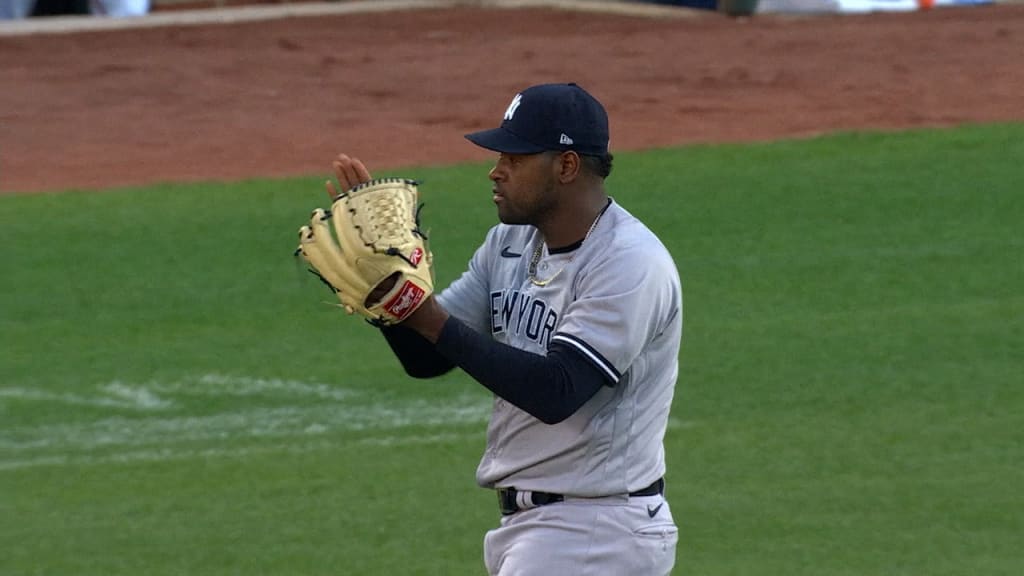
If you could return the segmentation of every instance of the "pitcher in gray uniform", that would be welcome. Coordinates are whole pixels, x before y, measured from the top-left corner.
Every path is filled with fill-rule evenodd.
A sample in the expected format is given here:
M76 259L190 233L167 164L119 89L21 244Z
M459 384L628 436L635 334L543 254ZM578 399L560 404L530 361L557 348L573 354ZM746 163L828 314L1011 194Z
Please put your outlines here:
M486 447L476 474L479 485L497 492L501 523L484 537L484 560L489 574L504 576L633 576L670 574L675 560L677 529L664 495L666 469L663 443L677 376L683 317L681 283L671 255L651 230L608 196L603 183L612 169L607 112L594 97L576 84L548 84L529 87L513 97L498 128L466 135L474 144L499 153L489 177L500 223L492 228L460 278L431 299L401 325L381 330L408 374L426 379L459 367L495 394ZM333 165L343 190L371 178L361 161L341 154Z

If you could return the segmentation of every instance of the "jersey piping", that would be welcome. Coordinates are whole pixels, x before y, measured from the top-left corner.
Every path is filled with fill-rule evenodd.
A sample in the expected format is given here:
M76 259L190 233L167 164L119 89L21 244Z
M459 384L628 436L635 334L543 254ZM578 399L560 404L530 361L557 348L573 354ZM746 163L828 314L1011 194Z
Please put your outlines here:
M552 342L559 342L571 346L591 362L594 366L600 370L611 380L613 384L617 384L621 378L621 373L596 350L589 345L584 341L570 334L562 333L556 333L551 337Z

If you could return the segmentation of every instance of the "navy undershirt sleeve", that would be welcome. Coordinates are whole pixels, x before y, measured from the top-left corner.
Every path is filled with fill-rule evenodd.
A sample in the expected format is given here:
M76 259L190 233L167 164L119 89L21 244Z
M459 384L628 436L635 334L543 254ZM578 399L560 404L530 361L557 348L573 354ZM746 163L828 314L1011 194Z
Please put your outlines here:
M547 424L555 424L568 418L599 391L602 386L614 384L602 372L581 354L571 347L555 343L551 345L546 356L531 353L496 341L478 333L454 317L449 317L443 328L435 350L500 397Z
M399 360L407 374L415 378L430 378L442 375L452 370L456 365L439 352L434 345L414 331L399 325L381 328L382 333L394 353Z

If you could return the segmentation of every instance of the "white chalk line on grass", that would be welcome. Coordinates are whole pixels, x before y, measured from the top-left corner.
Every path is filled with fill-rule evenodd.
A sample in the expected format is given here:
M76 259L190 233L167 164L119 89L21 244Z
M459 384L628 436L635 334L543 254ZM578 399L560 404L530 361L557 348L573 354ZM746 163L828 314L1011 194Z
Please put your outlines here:
M290 455L299 455L351 447L396 447L464 442L481 439L480 432L455 432L424 435L397 435L362 438L349 441L320 439L314 442L265 445L230 448L182 449L162 448L126 451L107 454L66 455L33 457L0 461L0 471L6 471L47 466L81 466L207 459L219 460L282 453Z
M127 453L137 460L157 460L197 454L196 444L215 446L208 455L235 453L242 448L216 447L237 440L275 441L288 438L301 442L328 435L359 434L355 442L399 442L393 434L412 427L442 429L486 423L491 401L481 394L424 398L384 398L359 390L299 381L207 374L173 381L151 381L141 384L118 380L96 386L76 386L77 393L59 393L23 387L0 388L0 406L4 399L100 408L115 414L88 421L66 421L0 429L0 470L38 465L96 461L115 462ZM207 415L186 412L184 398L193 397L249 397L243 407L229 401L210 404L229 407ZM428 433L421 438L438 437Z
M0 388L0 406L4 398L26 401L89 406L118 412L114 415L81 422L54 422L23 427L0 428L0 470L20 469L33 466L147 461L249 454L259 451L292 451L295 445L306 446L319 439L326 445L335 446L342 442L389 445L436 442L455 434L461 439L463 432L451 429L473 426L481 440L492 402L488 396L464 394L456 397L404 398L383 399L367 392L319 383L210 374L167 382L149 381L141 385L118 380L92 387L94 395L50 392L28 388ZM179 400L192 396L217 397L247 397L265 404L230 408L209 414L185 413ZM241 441L268 443L293 440L285 446L233 447L223 445ZM688 423L672 418L669 429L688 427ZM423 434L422 427L436 431Z
M40 390L16 387L10 388L0 388L0 401L5 398L21 400L56 403L77 406L90 406L104 408L116 408L133 410L138 409L157 409L169 407L169 403L160 401L155 398L148 398L143 401L149 406L145 408L139 404L142 397L130 398L124 393L119 398L116 394L100 397L90 397L66 393L56 393Z
M146 384L147 388L157 393L214 396L240 396L277 395L339 401L347 400L360 392L322 383L310 383L292 380L240 377L217 374L205 374L195 382L186 380L166 383L152 382Z
M387 431L416 426L436 427L483 423L487 418L489 404L466 398L454 398L438 404L421 401L386 404L291 406L279 408L253 408L236 412L224 412L202 416L185 415L177 417L141 418L117 417L83 423L46 425L11 429L0 438L0 449L13 452L48 450L76 451L151 445L162 445L242 439L314 436L335 432Z
M104 408L116 408L146 412L166 410L175 407L175 402L167 396L186 396L235 397L262 396L308 398L319 400L340 401L350 398L356 392L320 383L312 383L290 380L238 377L215 374L206 374L196 378L168 382L150 381L142 384L128 383L118 380L104 384L96 388L97 395L90 396L68 393L56 393L43 390L20 387L0 388L0 402L5 398Z

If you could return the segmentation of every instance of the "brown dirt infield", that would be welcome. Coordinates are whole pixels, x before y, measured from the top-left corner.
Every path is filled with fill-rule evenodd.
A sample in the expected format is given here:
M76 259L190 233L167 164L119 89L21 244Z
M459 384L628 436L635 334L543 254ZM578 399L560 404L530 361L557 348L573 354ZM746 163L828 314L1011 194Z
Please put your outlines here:
M841 129L885 129L1024 119L1024 4L974 8L943 8L919 13L732 19L708 11L691 18L660 19L536 9L508 10L469 8L286 19L230 25L187 26L0 38L0 191L38 191L143 184L164 181L232 180L256 177L327 173L330 160L339 150L359 155L375 168L483 159L489 156L462 139L463 132L496 124L514 92L535 82L578 81L605 102L611 115L614 151L698 142L742 141L803 136Z

